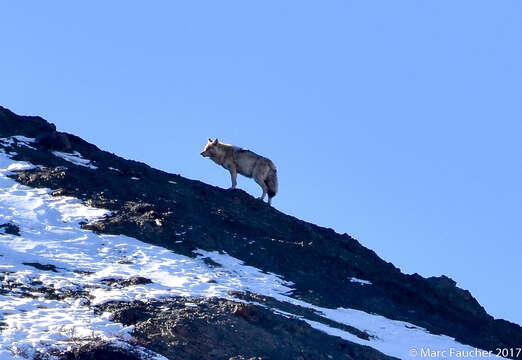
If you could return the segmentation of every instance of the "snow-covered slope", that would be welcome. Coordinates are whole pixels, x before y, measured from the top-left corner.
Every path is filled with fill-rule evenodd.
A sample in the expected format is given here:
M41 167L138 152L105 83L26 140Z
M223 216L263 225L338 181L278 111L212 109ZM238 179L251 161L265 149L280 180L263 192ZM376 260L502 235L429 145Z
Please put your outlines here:
M19 171L34 168L32 164L12 160L16 152L7 153L0 148L0 225L11 224L20 234L0 232L0 331L0 359L32 356L52 348L66 348L71 346L71 341L81 342L99 338L114 342L120 346L132 346L132 328L111 321L109 313L95 313L94 306L105 302L162 299L179 296L202 298L217 297L239 301L231 292L247 292L267 296L282 302L313 310L323 321L290 314L276 307L271 309L282 316L298 318L324 333L355 343L372 347L387 355L404 359L411 359L412 351L445 350L448 359L462 358L463 353L471 355L476 349L457 342L448 336L431 334L419 326L352 309L320 307L292 297L292 283L284 280L276 274L266 273L224 253L198 249L196 257L190 257L122 235L102 235L82 228L81 224L111 215L109 211L86 206L79 200L71 197L51 196L51 189L26 187L7 176ZM11 148L32 146L33 139L22 137L0 139ZM351 326L369 335L367 340L332 325L328 320ZM72 166L85 166L90 163L77 153L58 155L66 159L79 158L82 162L74 161ZM130 281L131 286L114 286L126 280ZM368 282L362 282L361 286L373 286Z

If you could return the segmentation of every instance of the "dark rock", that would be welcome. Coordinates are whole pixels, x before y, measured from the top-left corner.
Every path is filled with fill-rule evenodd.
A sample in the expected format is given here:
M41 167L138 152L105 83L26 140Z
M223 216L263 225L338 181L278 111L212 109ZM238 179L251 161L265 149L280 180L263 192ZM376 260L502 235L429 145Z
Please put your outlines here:
M1 237L2 233L7 234L18 236L20 236L20 228L16 225L9 223L5 223L7 224L1 224L0 227L0 235Z
M36 140L37 144L41 145L44 149L64 151L69 151L73 148L70 140L68 134L55 131L44 133L37 135Z
M218 263L214 261L210 258L209 257L206 257L202 258L203 262L210 267L214 268L218 268L222 267L221 264ZM209 280L210 283L213 280Z
M33 289L33 294L41 293L46 299L51 300L63 300L69 298L73 298L77 299L80 298L84 299L86 304L90 304L90 301L93 297L87 291L80 289L73 290L71 289L57 289L49 287L39 287L37 293L35 292Z
M77 270L73 270L73 272L78 274L85 275L90 275L95 273L93 271Z
M77 194L77 192L62 188L54 190L53 190L51 194L53 196L73 196Z
M42 118L37 116L19 116L4 107L0 106L0 137L4 137L18 135L22 135L33 138L44 132L51 132L57 130L54 124L49 123Z
M107 279L103 279L102 282L103 283L113 286L121 287L125 287L144 284L149 284L153 282L149 279L145 278L146 277L136 276L138 277L133 277L126 279L117 279L111 278Z
M16 293L15 294L20 297L39 298L42 296L49 300L62 300L68 298L83 298L88 305L92 297L90 294L82 289L63 289L44 286L42 282L38 280L33 280L30 284L26 284L15 281L13 281L7 277L5 273L0 273L0 294L3 295ZM36 266L39 267L40 263ZM46 270L44 265L44 270Z
M99 339L93 339L90 341L81 341L73 342L66 351L56 348L51 348L42 353L38 353L34 356L33 360L45 360L49 359L68 360L144 360L153 358L151 354L144 354L129 347L125 347L120 345Z
M31 263L24 263L26 262L22 263L27 266L30 266L40 270L47 271L57 272L57 268L55 265L49 264Z

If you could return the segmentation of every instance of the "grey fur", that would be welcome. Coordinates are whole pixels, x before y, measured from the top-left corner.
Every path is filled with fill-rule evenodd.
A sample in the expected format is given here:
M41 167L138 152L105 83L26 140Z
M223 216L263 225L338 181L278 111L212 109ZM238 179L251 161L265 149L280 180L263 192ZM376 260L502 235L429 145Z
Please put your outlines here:
M268 203L271 204L271 200L276 194L278 190L277 169L271 160L255 153L232 145L219 142L218 139L213 140L209 139L204 149L200 154L204 157L208 157L216 163L222 166L230 172L232 185L231 188L235 189L237 185L237 173L254 179L261 187L263 191L262 195L259 199L263 200L268 193Z

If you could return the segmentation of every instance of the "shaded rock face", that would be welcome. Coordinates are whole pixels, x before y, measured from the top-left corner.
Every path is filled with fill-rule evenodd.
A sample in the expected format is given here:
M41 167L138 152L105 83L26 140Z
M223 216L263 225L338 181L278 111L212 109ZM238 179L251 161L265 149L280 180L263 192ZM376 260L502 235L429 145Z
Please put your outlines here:
M65 133L61 133L54 131L50 132L46 132L41 134L36 137L36 142L44 148L52 150L68 151L72 149L71 141L69 139L69 135Z
M70 345L68 350L50 349L44 353L38 353L32 358L35 360L47 360L51 359L66 360L142 360L153 359L154 357L150 354L140 352L128 347L119 347L111 343L98 339L92 339L92 341L84 344L74 344Z
M21 135L34 138L43 133L53 132L56 131L55 125L46 121L42 118L37 116L19 116L7 109L0 106L0 134Z
M193 257L195 249L224 251L250 265L267 272L275 273L294 283L294 297L319 306L353 308L412 323L425 328L434 333L448 335L463 343L490 350L500 347L518 347L522 342L522 327L503 320L493 320L468 291L458 288L453 280L443 277L425 279L417 274L405 275L348 235L314 225L284 214L239 190L228 191L176 175L153 169L142 163L126 160L104 151L74 135L66 134L67 141L56 133L55 126L38 117L20 117L0 107L0 137L19 135L44 139L35 145L36 150L22 146L14 149L19 154L14 158L44 166L35 170L18 172L14 177L19 182L32 187L47 187L55 190L54 194L74 196L84 200L87 205L109 209L113 215L103 220L84 227L101 233L122 234ZM50 148L77 152L85 158L91 160L97 169L74 165L53 155ZM349 280L353 277L370 281L372 285L363 285ZM237 356L251 356L238 352Z
M138 302L125 303L115 302L98 307L98 311L108 311L113 313L113 319L126 325L135 325L133 335L140 343L144 343L150 349L172 359L196 360L217 359L269 359L273 360L284 359L318 360L339 359L392 359L371 348L350 343L339 338L330 336L313 328L303 321L282 316L256 305L240 303L222 299L199 299L179 297L169 300L146 303Z

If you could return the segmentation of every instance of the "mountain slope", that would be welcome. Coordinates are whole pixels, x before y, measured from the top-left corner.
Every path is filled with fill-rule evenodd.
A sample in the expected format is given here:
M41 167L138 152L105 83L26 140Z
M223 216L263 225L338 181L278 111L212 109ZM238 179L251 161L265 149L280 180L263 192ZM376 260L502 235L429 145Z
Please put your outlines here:
M125 235L190 258L202 257L209 267L227 268L227 262L218 253L243 261L244 269L256 268L266 273L279 275L292 290L291 294L273 290L253 292L251 287L227 288L228 298L194 311L207 314L208 322L186 322L185 328L198 325L203 330L216 329L216 323L229 321L236 310L234 300L247 302L243 324L238 324L244 333L263 330L268 338L272 333L266 324L272 322L275 327L293 326L305 335L279 357L294 358L290 351L297 348L307 349L309 356L319 358L305 338L324 337L320 342L329 343L332 337L303 325L310 324L332 334L337 330L351 335L353 341L377 348L389 355L403 357L412 341L396 352L378 346L378 327L372 328L369 323L376 320L372 313L407 324L398 326L419 335L417 326L426 329L431 333L448 335L461 343L493 351L497 348L515 348L522 343L522 328L510 322L492 319L468 291L456 287L454 281L444 276L425 279L418 275L406 275L346 234L342 235L284 214L256 200L241 190L229 191L154 169L144 164L124 159L104 151L74 135L57 132L53 125L38 117L21 117L0 106L0 137L5 139L0 147L16 161L23 161L40 166L14 172L10 176L18 182L33 188L51 188L54 196L73 196L91 207L110 210L111 215L82 224L83 229L102 234ZM132 302L126 304L109 302L101 305L99 309L110 309L120 322L141 328L147 319L156 319L160 315L152 305ZM350 353L357 358L386 358L383 354L355 343L338 341L330 345L337 350L336 357ZM233 332L215 337L226 339L231 348L244 349L243 355L275 357L276 352L265 354L247 348ZM167 336L159 340L146 338L149 329L141 332L144 341L157 351L167 356L176 356L165 350L164 344L172 340ZM279 310L305 320L290 325L263 307ZM331 316L321 316L336 308L355 309L349 321L338 321L342 310ZM32 142L19 141L11 136L23 136L37 139ZM280 340L292 339L291 332L280 333ZM420 338L412 336L413 345L421 347ZM168 305L170 311L180 312L173 302ZM428 334L424 341L436 338ZM213 316L222 312L224 317Z

